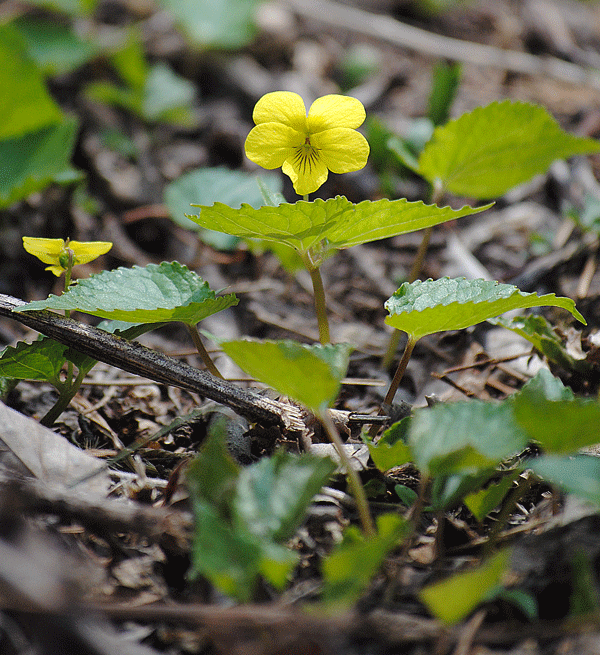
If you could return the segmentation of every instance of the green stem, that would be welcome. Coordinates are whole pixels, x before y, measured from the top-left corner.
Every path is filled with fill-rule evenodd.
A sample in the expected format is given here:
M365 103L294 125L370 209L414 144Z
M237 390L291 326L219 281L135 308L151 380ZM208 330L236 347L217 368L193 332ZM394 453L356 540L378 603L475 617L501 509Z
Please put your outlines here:
M419 277L428 250L433 228L430 226L424 230L422 240L416 255L407 280L408 283L412 283ZM382 360L381 368L386 371L391 365L398 347L400 339L400 335L399 331L395 330L390 337L386 351ZM430 199L430 204L436 204L441 200L443 193L443 186L439 183L435 183L431 190Z
M72 270L74 263L74 253L68 246L68 239L66 244L68 256L67 261L67 265L65 269L64 292L67 292L71 283ZM73 381L73 364L71 361L67 361L67 367L65 383L67 388L71 388ZM65 318L71 318L71 310L65 310Z
M206 349L202 341L196 325L186 324L186 326L196 348L206 367L212 375L221 379L224 379L221 373L220 373Z
M346 470L348 483L356 502L359 518L365 535L370 538L376 536L376 529L370 511L365 491L357 471L353 468L350 460L345 450L344 445L334 425L328 410L324 410L323 412L319 413L319 417Z
M387 393L383 402L383 407L390 406L392 403L406 369L414 348L417 342L418 341L409 335L402 357L399 363ZM373 424L369 432L369 436L372 440L377 434L379 427L377 424ZM383 408L378 414L383 414Z
M72 383L62 385L62 390L59 390L59 398L55 404L40 421L41 424L47 427L51 427L62 413L68 406L83 382L84 375L81 371Z
M323 283L319 267L313 267L308 267L313 286L315 309L318 322L320 343L324 345L330 343L330 333L326 307L325 295Z

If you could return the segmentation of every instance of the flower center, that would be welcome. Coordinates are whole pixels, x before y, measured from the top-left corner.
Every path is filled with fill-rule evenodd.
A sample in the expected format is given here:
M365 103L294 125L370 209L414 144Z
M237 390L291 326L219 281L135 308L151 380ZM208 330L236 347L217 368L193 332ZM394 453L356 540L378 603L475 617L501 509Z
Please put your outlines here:
M304 174L308 171L311 172L318 159L318 155L319 149L310 144L310 136L306 136L304 144L296 148L294 153L293 160L300 171Z

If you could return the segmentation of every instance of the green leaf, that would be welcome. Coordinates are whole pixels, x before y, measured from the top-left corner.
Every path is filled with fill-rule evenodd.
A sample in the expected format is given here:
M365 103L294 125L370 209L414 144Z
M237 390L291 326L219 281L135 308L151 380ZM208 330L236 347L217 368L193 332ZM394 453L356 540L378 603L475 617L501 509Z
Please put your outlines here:
M219 516L215 509L205 501L194 499L192 504L195 522L191 554L192 565L188 576L193 580L199 575L204 575L224 593L243 602L251 600L257 581L262 559L260 547L250 535L235 530Z
M212 424L207 438L200 451L194 458L186 471L186 477L189 489L193 499L208 503L218 509L220 515L224 518L229 518L231 513L231 505L240 471L238 466L229 453L227 446L227 436L224 427L226 423L226 416L221 416Z
M46 75L55 75L68 73L78 68L96 56L100 51L99 45L91 41L83 40L68 26L47 20L35 19L24 17L13 22L25 41L29 55Z
M499 482L491 484L484 489L481 489L476 492L467 495L464 499L464 503L479 522L480 522L495 508L500 504L512 487L514 481L519 474L518 471L510 475L505 475Z
M142 117L142 98L141 94L132 89L109 82L100 81L91 83L85 87L85 96L90 100L109 105L119 107Z
M403 284L386 302L385 307L390 314L385 321L388 325L408 333L415 341L426 335L442 331L463 329L508 311L540 306L556 306L568 310L576 319L585 324L585 320L577 310L573 300L549 294L538 296L534 293L521 292L516 286L481 279L469 280L462 278L451 279L446 277L436 280L418 281Z
M467 467L460 472L450 475L441 475L434 478L432 482L430 496L430 508L435 511L446 510L453 508L463 501L466 496L479 490L492 478L497 474L497 464L491 465L490 465L475 469Z
M408 507L410 507L416 502L418 498L418 494L412 489L404 485L396 484L394 490L396 494L402 503Z
M514 332L527 340L542 354L549 360L567 371L576 371L582 374L589 374L593 367L588 361L581 359L575 359L567 350L562 340L545 317L538 315L530 315L528 316L519 316L511 318L497 317L488 321L493 324L502 326Z
M179 321L193 326L206 317L237 304L237 297L233 294L217 297L205 281L196 274L177 262L170 263L164 262L160 265L150 264L145 267L119 268L112 271L105 271L80 281L61 296L51 295L48 299L34 302L21 307L20 311L44 309L76 310L104 318L140 323L151 323Z
M305 345L290 340L278 341L239 340L220 343L221 348L248 374L317 412L334 402L338 394L341 381L346 374L351 347L347 344L325 345Z
M125 44L111 56L111 60L120 77L132 91L136 92L141 99L148 75L149 69L145 56L141 31L136 25L128 30L127 37Z
M179 28L194 46L202 48L212 47L216 48L235 49L247 45L253 38L255 33L254 16L257 0L230 0L226 2L219 0L161 0L163 7L172 13Z
M411 460L411 452L405 441L410 424L411 418L407 417L389 427L383 434L376 444L368 441L368 447L371 458L379 470L384 472L394 467L403 465Z
M531 468L535 474L548 482L559 486L564 492L574 494L596 505L600 505L600 458L596 456L579 455L575 456L545 455L540 457L527 460L527 467Z
M511 554L510 549L505 549L492 557L478 568L454 575L447 579L423 588L418 595L427 608L436 618L449 625L457 623L467 616L481 603L489 600L500 592L502 580L509 566Z
M88 16L93 13L97 4L98 0L29 0L29 4L43 7L52 11L63 12L71 16Z
M351 526L346 529L343 540L323 562L324 587L323 592L323 601L330 608L341 609L351 606L360 596L380 567L387 554L409 534L410 528L406 521L397 515L388 513L377 517L377 534L371 538L365 538L357 527Z
M520 392L511 398L515 420L531 439L537 441L546 453L559 454L573 453L581 448L598 443L597 427L600 422L600 404L596 401L570 396L570 390L561 393L560 390L542 388L539 383L522 387Z
M164 194L164 201L173 220L184 228L197 230L201 229L197 223L185 217L189 213L191 204L206 205L219 202L234 208L239 208L244 201L257 209L263 204L263 196L257 182L257 176L243 171L235 171L222 167L214 167L198 169L188 172L167 185ZM282 188L282 181L279 175L268 172L262 176L268 181L268 188L280 192ZM238 238L226 237L234 243L238 243Z
M27 54L25 42L18 30L13 25L0 25L0 97L0 115L3 119L0 123L0 140L13 139L60 122L63 118L62 112L48 93L41 72ZM3 155L0 160L3 167L11 163Z
M592 139L577 137L563 131L552 116L541 106L507 100L478 108L436 129L432 138L419 157L419 173L434 185L442 185L445 190L458 195L476 198L492 198L500 196L515 186L529 180L534 176L545 172L553 161L581 154L590 154L600 151L600 143Z
M221 203L216 203L211 207L200 205L201 213L197 216L187 215L190 219L207 228L245 238L255 238L284 243L302 252L306 252L312 247L331 250L345 248L410 232L483 211L492 205L476 208L464 207L459 210L400 199L392 201L385 199L354 204L341 195L327 200L317 199L313 202L299 201L294 204L283 203L277 207L266 206L256 209L244 203L240 209L233 209Z
M44 188L54 181L62 181L66 174L72 172L70 162L76 139L78 126L76 120L68 120L63 123L44 128L39 131L10 139L0 141L0 158L2 169L0 177L0 210Z
M209 578L221 591L242 601L251 600L260 573L278 589L285 585L292 569L297 562L298 555L274 541L292 533L303 518L306 507L335 466L323 458L304 456L299 458L283 453L271 459L267 458L240 471L228 452L226 431L227 417L223 416L211 424L208 438L201 451L188 468L187 477L196 522L193 540L191 578L201 574ZM299 498L286 488L284 483L290 481ZM259 505L263 502L269 502L269 510Z
M538 373L523 386L519 393L514 396L513 400L524 394L532 398L541 398L545 400L554 401L567 400L565 401L573 400L575 396L571 388L563 384L561 380L553 375L549 370L542 368Z
M434 69L433 84L428 103L428 116L435 126L442 125L448 121L450 109L456 95L460 82L462 71L462 67L460 63L448 63L443 61L436 64Z
M65 362L65 352L68 347L48 338L42 338L31 343L19 342L16 347L6 347L0 356L0 377L24 380L34 380L48 382L59 389L63 386L60 377L60 372Z
M234 501L234 508L237 524L245 527L259 538L282 542L290 538L303 520L307 509L312 500L336 469L336 465L331 459L308 454L296 456L281 450L269 458L263 458L257 463L242 469L236 489L236 497Z
M141 111L143 117L147 120L152 122L163 121L178 124L191 125L195 122L191 112L191 106L196 94L195 86L188 80L178 75L166 64L161 62L151 67L145 83Z
M497 464L504 459L521 451L528 442L527 436L515 422L512 415L512 408L509 403L494 403L475 400L440 405L416 411L409 430L409 445L413 455L412 460L422 472L429 476L448 475L455 473L475 474Z

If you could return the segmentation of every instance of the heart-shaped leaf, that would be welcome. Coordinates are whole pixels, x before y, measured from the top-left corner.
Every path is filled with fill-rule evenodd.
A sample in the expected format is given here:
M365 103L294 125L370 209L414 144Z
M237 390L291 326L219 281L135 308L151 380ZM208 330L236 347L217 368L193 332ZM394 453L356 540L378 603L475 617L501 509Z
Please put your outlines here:
M263 194L257 180L257 176L243 171L231 170L225 167L220 166L193 170L186 173L167 185L164 194L164 200L172 219L186 229L200 229L198 223L186 218L191 206L206 205L219 202L233 208L239 208L244 201L257 209L263 204ZM272 189L276 192L281 191L281 177L271 172L266 171L262 174L268 181L268 187L263 183L265 189ZM228 237L229 240L237 244L237 238Z
M238 302L234 294L217 297L204 280L184 266L176 262L170 263L164 262L160 265L150 264L145 267L120 268L104 272L79 281L61 296L51 295L48 299L33 302L21 307L19 311L46 309L79 311L103 318L140 323L151 323L179 321L193 326L203 319Z
M504 459L523 450L528 442L528 436L515 421L512 414L512 408L509 403L491 403L475 400L439 405L417 411L411 423L409 433L409 444L413 455L412 460L422 472L428 475L448 475L456 473L465 473L474 474L495 465Z
M540 295L522 292L515 286L481 279L469 280L462 278L441 278L437 280L417 281L410 283L405 283L386 301L385 306L389 313L386 322L390 326L408 333L415 341L426 335L442 331L463 329L508 311L539 306L554 306L563 308L570 312L576 319L585 324L585 320L577 310L573 300L552 294Z
M544 173L553 161L581 154L588 154L600 151L600 142L592 139L577 137L563 131L551 115L541 106L507 100L478 108L436 129L431 140L425 147L419 158L419 173L433 184L458 195L476 198L496 198L515 186L531 179L534 175Z
M392 201L385 199L354 204L341 195L327 200L317 199L313 202L299 201L293 205L285 203L276 207L266 206L256 209L244 203L239 210L216 202L212 207L202 206L198 216L187 216L203 227L245 238L257 238L286 244L303 253L312 248L320 248L325 239L327 249L341 249L421 229L480 212L490 206L476 208L464 207L459 210L400 199Z
M346 374L349 356L352 349L348 344L324 345L316 345L310 346L287 340L281 341L240 340L219 343L223 350L228 355L245 371L255 378L301 403L310 409L319 412L326 406L331 405L337 396L341 381Z

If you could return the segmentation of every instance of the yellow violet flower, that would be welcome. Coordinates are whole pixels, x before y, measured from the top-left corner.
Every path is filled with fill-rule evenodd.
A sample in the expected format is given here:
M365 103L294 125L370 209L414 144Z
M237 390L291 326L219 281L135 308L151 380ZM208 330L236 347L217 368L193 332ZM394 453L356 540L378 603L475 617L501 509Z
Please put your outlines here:
M344 173L358 170L365 167L369 153L369 146L365 138L355 130L364 122L366 115L364 107L360 101L354 98L334 94L321 97L313 102L307 116L304 101L296 93L280 91L266 94L257 102L252 116L256 125L250 132L245 143L245 151L249 159L266 169L282 168L283 172L291 178L295 191L300 195L307 195L317 190L327 179L329 170L335 173Z
M59 239L23 237L23 245L26 251L40 259L43 263L50 264L46 269L58 277L68 268L71 252L73 265L88 263L110 250L113 244L109 242L82 242Z

